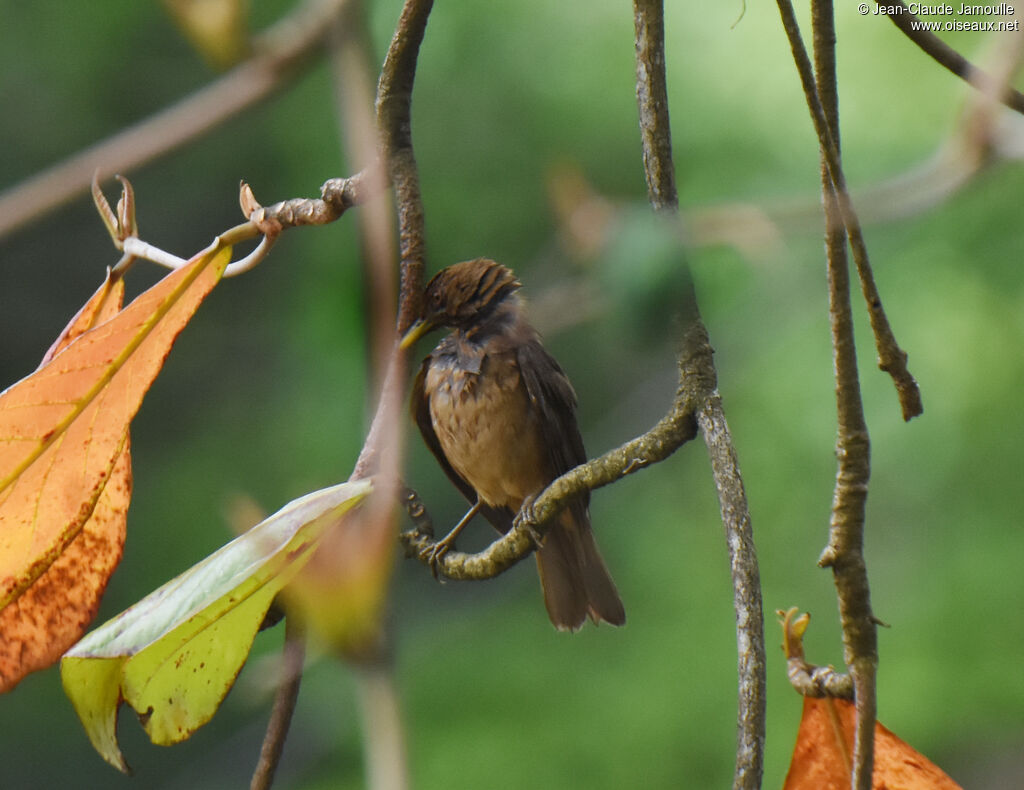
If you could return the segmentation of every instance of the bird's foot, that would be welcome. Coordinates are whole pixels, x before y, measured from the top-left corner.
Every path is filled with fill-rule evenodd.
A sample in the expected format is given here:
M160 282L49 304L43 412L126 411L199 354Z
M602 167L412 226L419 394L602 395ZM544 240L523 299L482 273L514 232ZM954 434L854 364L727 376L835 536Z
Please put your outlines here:
M454 547L456 538L478 511L481 503L477 501L449 533L442 540L438 541L428 548L420 552L419 558L430 566L433 576L440 581L440 566L443 558L450 549Z
M533 494L525 498L520 508L513 521L514 526L525 531L533 544L535 550L539 550L543 544L543 536L533 525L537 520L536 514L534 510L534 503L536 498Z
M419 552L418 558L429 566L433 575L436 580L441 581L443 575L440 571L440 567L444 556L454 547L455 542L454 535L450 534L443 539L426 548Z

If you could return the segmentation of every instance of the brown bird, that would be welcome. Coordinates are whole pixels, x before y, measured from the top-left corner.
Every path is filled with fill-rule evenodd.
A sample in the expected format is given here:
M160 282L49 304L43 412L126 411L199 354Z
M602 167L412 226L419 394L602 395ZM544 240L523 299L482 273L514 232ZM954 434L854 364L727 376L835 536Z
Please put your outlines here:
M499 532L507 533L524 502L529 502L560 475L587 460L575 416L576 394L562 369L542 345L535 329L528 323L518 291L521 285L511 270L491 260L482 258L452 265L435 276L427 286L422 315L401 341L404 349L434 328L447 327L453 329L423 362L412 391L411 410L426 443L450 479L474 506L436 549L439 556L451 546L460 530L480 511ZM588 509L588 494L572 502L549 529L536 555L546 607L553 625L562 630L580 629L588 614L593 621L621 625L626 621L623 605L593 538Z

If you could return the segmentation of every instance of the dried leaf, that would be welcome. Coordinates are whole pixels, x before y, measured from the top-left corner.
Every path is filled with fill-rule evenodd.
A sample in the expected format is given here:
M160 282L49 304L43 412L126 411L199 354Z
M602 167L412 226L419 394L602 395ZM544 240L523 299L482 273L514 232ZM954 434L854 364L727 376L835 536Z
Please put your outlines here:
M50 666L82 635L95 616L109 577L122 557L126 516L131 487L130 451L126 431L123 449L89 519L78 536L22 596L0 611L0 691L10 690L28 673ZM124 292L124 281L109 272L105 281L67 326L45 355L40 367L49 363L55 355L87 331L113 318L121 309Z
M850 767L853 748L856 712L853 704L844 700L806 697L795 749L783 790L847 790L850 785ZM939 768L882 725L876 723L875 738L875 761L873 784L874 790L962 790L959 786Z
M138 713L153 743L167 745L184 740L213 716L245 661L255 635L274 597L307 562L323 534L371 491L370 481L347 482L307 495L290 504L84 638L60 662L63 684L95 748L109 763L123 771L128 770L116 738L117 709L124 700Z
M0 611L0 691L10 690L27 674L50 666L81 637L95 617L109 578L121 559L125 534L126 517L131 488L131 465L126 436L125 449L118 457L108 482L100 496L91 516L80 533L49 568L24 594Z
M58 352L59 342L36 372L0 394L0 610L19 597L49 569L88 522L126 444L127 427L180 332L218 280L230 259L230 247L217 252L202 253L188 265L164 278L113 318L81 335L75 321L66 332L70 344Z

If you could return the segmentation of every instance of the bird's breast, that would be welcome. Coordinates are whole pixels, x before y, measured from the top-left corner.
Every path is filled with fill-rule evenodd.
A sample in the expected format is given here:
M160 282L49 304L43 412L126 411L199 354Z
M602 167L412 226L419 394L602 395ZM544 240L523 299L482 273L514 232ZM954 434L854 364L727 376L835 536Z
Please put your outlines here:
M432 424L441 446L452 468L476 490L481 499L489 505L518 510L524 498L539 492L547 483L545 456L537 419L522 383L514 352L484 356L474 373L451 357L435 359L428 368L425 384Z

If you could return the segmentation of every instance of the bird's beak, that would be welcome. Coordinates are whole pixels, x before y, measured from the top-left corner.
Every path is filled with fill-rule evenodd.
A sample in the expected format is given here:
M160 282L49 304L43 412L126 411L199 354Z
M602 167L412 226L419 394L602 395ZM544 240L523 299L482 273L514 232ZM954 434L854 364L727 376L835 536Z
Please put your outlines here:
M433 325L427 321L420 319L415 322L409 329L402 338L399 345L399 349L406 350L411 347L422 337L433 329Z

